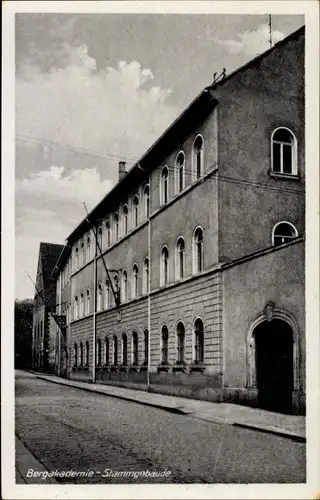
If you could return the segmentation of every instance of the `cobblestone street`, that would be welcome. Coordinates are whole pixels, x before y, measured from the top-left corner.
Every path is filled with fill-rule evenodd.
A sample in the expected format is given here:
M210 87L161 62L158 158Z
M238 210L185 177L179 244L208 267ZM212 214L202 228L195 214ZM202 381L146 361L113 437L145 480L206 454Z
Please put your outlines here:
M200 421L184 415L174 415L162 410L58 385L38 379L30 373L16 372L16 434L36 458L50 471L58 470L94 471L93 477L57 478L60 483L144 483L158 482L181 483L296 483L305 481L305 445L286 438L218 423ZM170 476L159 478L103 477L105 469L116 471L171 471ZM45 483L40 478L38 483Z

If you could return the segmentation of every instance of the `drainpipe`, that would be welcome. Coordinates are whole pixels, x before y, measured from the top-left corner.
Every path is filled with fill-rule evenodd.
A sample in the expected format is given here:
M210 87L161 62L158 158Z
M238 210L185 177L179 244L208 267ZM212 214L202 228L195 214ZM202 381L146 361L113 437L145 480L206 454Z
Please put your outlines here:
M94 269L93 295L93 338L92 359L92 383L95 383L96 363L96 307L97 285L97 238L94 238L95 244L95 248L93 265Z
M150 385L150 381L151 359L151 294L150 296L151 288L151 221L150 217L151 207L151 177L149 174L149 206L148 229L148 257L149 261L148 284L148 356L147 379L147 389L149 392Z
M59 326L58 328L58 376L60 376L61 360L61 330ZM59 280L59 295L58 314L61 315L62 313L62 303L61 305L62 299L62 278L61 271L60 269Z

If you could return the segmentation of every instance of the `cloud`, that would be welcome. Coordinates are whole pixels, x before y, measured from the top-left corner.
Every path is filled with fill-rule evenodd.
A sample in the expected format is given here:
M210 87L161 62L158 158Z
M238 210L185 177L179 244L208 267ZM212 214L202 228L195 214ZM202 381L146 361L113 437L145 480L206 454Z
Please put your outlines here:
M246 31L237 35L238 39L235 40L233 39L222 40L214 38L213 40L220 45L225 46L231 54L239 54L243 53L249 55L255 55L260 54L270 48L269 37L269 27L266 23L258 27L255 31ZM272 43L274 44L282 40L285 36L282 32L274 30L272 33Z
M65 239L68 235L85 216L83 201L90 211L107 193L112 187L111 181L107 180L102 181L99 174L95 169L75 170L69 175L64 175L66 169L62 166L53 165L49 170L39 172L16 182L16 297L23 298L32 292L32 285L28 280L25 269L34 277L36 272L37 258L40 241L54 242L63 244Z
M44 69L38 58L39 52L32 58L23 61L17 69L16 86L16 134L21 138L16 150L16 291L19 298L32 294L32 288L24 272L26 265L33 277L36 270L39 241L62 243L84 216L83 200L91 209L106 193L117 180L117 165L119 157L138 158L177 116L178 110L166 102L171 91L153 84L154 76L150 68L143 68L138 61L119 61L114 67L108 66L98 70L95 58L90 55L86 44L73 45L62 33L62 40L54 44L51 69ZM67 152L62 160L56 159L59 150L64 143L67 147ZM102 155L103 159L80 152L86 150L95 151ZM66 28L70 39L73 27L73 19ZM30 137L39 142L22 142ZM79 149L74 151L67 145L72 145Z

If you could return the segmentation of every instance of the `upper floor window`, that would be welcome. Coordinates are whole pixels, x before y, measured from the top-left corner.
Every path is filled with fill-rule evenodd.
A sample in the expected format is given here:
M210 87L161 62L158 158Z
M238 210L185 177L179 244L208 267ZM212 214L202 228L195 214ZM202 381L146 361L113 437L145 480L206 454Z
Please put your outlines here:
M148 218L149 218L150 212L150 192L149 185L146 185L144 191L144 203L145 217Z
M76 342L74 345L74 366L77 367L78 365L78 347Z
M133 274L132 291L132 297L133 299L137 297L138 295L138 266L135 264L133 267Z
M124 302L128 300L128 281L127 272L125 269L122 274L122 301Z
M196 228L196 229L194 233L193 242L193 261L194 273L198 273L202 271L203 271L204 265L204 255L203 248L204 240L203 229L200 227Z
M128 207L129 206L125 205L123 207L123 228L124 234L125 236L128 232Z
M139 218L138 216L139 212L139 199L137 195L133 197L133 226L136 227L138 226Z
M86 292L86 313L87 315L90 314L91 310L91 296L89 288Z
M144 265L143 280L143 293L146 294L149 292L149 259L147 256L144 261Z
M162 326L161 335L161 363L164 364L168 364L168 340L169 334L168 329L166 325L164 325Z
M184 326L182 322L179 322L177 326L177 363L183 363L184 361L185 338L185 330Z
M160 185L160 203L165 205L168 201L168 188L169 190L168 182L168 178L169 174L167 166L164 166L161 172Z
M84 353L83 344L84 343L80 342L80 366L82 367L84 363Z
M183 279L184 277L185 256L185 244L184 240L181 236L177 241L176 248L176 279Z
M282 174L297 175L298 171L297 166L297 141L293 133L287 128L282 127L277 129L272 133L271 140L272 144L271 153L271 168L273 172Z
M161 255L160 271L161 272L160 279L160 285L163 286L167 285L169 281L169 254L168 249L166 246L162 248Z
M138 365L138 336L137 332L133 332L132 337L132 364L134 365Z
M288 222L284 221L280 222L275 225L272 231L272 245L281 245L281 244L289 242L298 236L298 232L294 225Z
M110 222L109 218L106 222L106 240L107 246L108 248L111 244L111 231Z
M103 235L102 227L99 227L98 232L98 251L99 255L102 249L102 245Z
M119 218L118 213L115 213L114 218L114 225L115 237L115 241L118 241L119 237Z
M177 193L181 192L184 188L185 167L185 155L183 151L180 151L177 156L175 164L175 173L176 191Z
M79 267L79 250L77 246L75 249L75 269L76 271Z
M204 328L202 320L199 318L195 320L194 328L195 340L194 344L195 348L194 359L196 363L203 363L204 359Z
M89 235L87 238L87 261L91 260L91 240Z
M80 247L81 251L80 249L80 266L84 265L85 260L84 243L82 240Z
M79 315L79 305L78 296L75 296L74 303L74 319L78 319Z
M126 333L123 333L122 338L122 364L125 366L127 366L128 362L128 352L127 337Z
M109 308L110 304L110 289L109 282L110 281L106 280L105 285L104 303L104 305L105 309Z
M84 315L84 296L83 292L81 292L80 297L80 317L83 317Z
M98 285L97 302L97 310L99 313L102 309L102 300L103 298L102 285L100 282Z
M194 141L192 155L193 171L195 178L195 179L199 179L203 174L204 170L203 159L203 139L201 135L197 135L197 136Z
M119 293L119 279L117 274L115 274L113 279L114 283L114 291L117 296ZM112 298L115 299L115 297Z

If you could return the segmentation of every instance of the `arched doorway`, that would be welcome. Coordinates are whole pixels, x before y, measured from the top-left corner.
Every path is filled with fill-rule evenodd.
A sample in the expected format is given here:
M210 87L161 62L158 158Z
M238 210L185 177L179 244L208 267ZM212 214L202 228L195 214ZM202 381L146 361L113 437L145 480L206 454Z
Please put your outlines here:
M255 346L256 382L258 390L258 397L259 407L272 411L287 413L292 412L293 368L293 334L291 326L286 322L280 319L274 319L271 321L264 321L258 324L254 330Z

